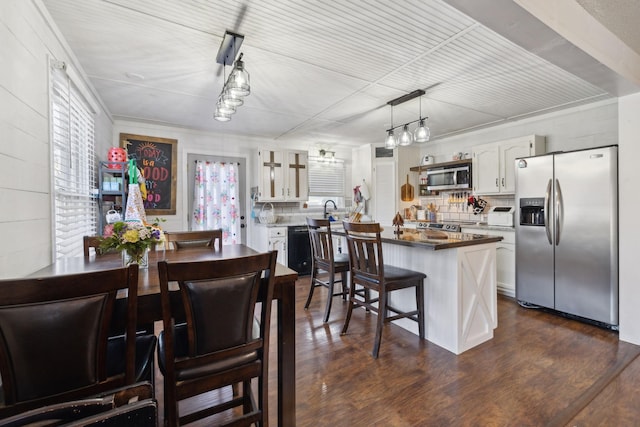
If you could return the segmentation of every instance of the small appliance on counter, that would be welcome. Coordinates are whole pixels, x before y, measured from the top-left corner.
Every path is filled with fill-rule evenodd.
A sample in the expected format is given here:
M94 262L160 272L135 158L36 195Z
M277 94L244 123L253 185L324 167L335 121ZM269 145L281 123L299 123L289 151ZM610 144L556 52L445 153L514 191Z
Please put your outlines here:
M434 156L430 155L425 155L421 160L421 165L429 165L435 163Z
M513 221L515 209L514 207L506 206L496 206L491 208L488 214L487 221L488 225L498 226L513 227L515 222Z

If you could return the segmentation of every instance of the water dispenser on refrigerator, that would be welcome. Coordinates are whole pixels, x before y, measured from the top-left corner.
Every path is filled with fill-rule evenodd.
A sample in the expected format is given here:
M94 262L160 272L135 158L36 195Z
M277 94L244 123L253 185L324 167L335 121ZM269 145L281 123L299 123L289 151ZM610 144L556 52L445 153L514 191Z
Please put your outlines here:
M545 215L544 198L520 198L520 225L525 226L545 226Z

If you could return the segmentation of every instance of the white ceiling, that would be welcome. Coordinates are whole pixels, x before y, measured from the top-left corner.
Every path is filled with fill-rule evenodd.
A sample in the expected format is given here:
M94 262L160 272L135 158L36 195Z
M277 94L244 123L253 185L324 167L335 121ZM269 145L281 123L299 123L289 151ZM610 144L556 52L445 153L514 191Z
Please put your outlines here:
M509 0L475 2L467 0L355 0L349 1L237 0L42 0L114 119L138 120L201 130L264 137L283 143L313 146L355 145L382 141L390 124L391 109L386 102L417 89L427 90L421 101L423 114L428 116L433 139L481 127L616 96L608 77L590 78L585 63L603 67L574 48L569 57L563 50L558 61L544 54L536 36L523 38L530 30L543 25ZM246 35L242 48L245 66L251 77L251 94L228 123L216 122L212 117L224 79L221 66L214 59L226 29ZM393 108L394 126L418 119L420 107L419 98ZM547 38L540 36L540 42L557 44L558 35L545 28ZM518 15L517 21L499 21L506 9ZM581 71L561 65L580 59ZM476 16L475 21L451 5ZM506 39L511 35L523 48ZM497 6L493 11L486 4Z

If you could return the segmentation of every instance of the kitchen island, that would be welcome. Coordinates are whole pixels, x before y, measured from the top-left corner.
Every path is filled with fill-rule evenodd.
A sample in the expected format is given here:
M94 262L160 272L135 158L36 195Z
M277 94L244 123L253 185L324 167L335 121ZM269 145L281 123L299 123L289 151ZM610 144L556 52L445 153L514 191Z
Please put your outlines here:
M384 228L382 234L384 263L425 273L425 339L456 354L460 354L473 347L493 338L493 331L497 326L496 251L496 245L503 237L466 233L449 233L440 231L399 229L403 232L397 236L392 228ZM390 304L400 308L410 310L415 308L415 294L412 289L398 290L390 294ZM416 334L418 330L417 323L401 318L394 323ZM340 228L336 227L332 234L344 236L344 231Z

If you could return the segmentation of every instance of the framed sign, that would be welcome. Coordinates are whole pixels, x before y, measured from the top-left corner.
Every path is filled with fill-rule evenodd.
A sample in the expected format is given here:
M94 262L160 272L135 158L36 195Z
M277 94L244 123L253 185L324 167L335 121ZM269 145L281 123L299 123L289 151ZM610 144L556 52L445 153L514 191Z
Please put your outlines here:
M177 140L155 137L120 133L120 146L127 151L129 159L135 159L138 167L142 170L145 180L147 196L143 203L147 215L174 215L176 211L176 187L177 165Z

